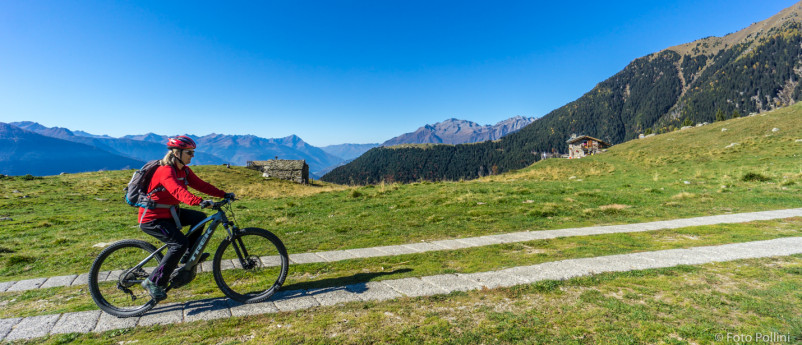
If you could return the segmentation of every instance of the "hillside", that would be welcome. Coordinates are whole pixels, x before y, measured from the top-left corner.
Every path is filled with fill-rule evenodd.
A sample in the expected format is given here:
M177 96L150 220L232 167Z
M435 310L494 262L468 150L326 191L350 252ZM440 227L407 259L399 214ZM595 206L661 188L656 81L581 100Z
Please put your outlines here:
M712 37L661 51L635 60L621 71L598 85L578 99L549 113L526 127L497 141L484 143L469 148L458 146L429 150L410 149L406 152L376 149L324 176L323 180L339 183L376 183L383 180L399 181L472 179L491 173L499 173L526 167L540 158L539 152L566 152L566 139L573 133L588 135L616 144L630 140L642 133L666 133L687 124L718 121L734 117L763 112L793 104L802 98L802 85L798 82L802 76L802 36L800 32L802 5L797 4L768 19L722 38Z

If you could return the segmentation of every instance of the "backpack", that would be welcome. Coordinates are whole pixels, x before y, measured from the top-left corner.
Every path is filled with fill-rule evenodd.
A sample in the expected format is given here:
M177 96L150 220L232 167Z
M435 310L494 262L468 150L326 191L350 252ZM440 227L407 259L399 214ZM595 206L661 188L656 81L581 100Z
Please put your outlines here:
M137 207L142 207L148 209L154 209L158 205L149 197L154 193L165 189L162 186L158 187L149 193L147 190L151 179L156 169L161 165L159 160L153 160L148 162L140 169L134 172L132 178L128 184L124 189L125 195L125 200L130 206Z

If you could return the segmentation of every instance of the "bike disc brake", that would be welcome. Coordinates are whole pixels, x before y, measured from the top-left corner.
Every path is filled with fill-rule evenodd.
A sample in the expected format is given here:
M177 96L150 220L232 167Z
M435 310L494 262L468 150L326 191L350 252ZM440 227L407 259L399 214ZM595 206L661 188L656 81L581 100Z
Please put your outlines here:
M246 258L245 257L243 265L243 269L248 270L250 270L258 267L260 263L260 261L258 257L252 256L250 256Z

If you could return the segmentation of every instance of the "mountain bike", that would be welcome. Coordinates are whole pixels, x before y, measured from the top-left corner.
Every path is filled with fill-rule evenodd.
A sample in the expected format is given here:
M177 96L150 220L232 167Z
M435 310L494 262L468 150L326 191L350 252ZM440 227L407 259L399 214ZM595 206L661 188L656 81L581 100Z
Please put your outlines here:
M220 243L214 255L211 267L216 284L226 296L241 303L256 303L269 299L282 285L287 275L289 260L286 248L279 238L269 231L258 228L238 228L234 222L228 219L227 212L234 217L231 207L232 198L213 203L210 208L217 211L190 230L187 236L197 231L204 231L190 250L190 259L173 272L166 290L178 288L191 282L196 276L204 251L217 227L221 224L228 234ZM88 284L91 296L101 310L118 317L130 317L139 316L150 310L158 303L140 284L147 278L163 257L162 251L167 247L166 243L158 249L150 243L142 240L126 239L114 243L102 250L93 263L88 276Z

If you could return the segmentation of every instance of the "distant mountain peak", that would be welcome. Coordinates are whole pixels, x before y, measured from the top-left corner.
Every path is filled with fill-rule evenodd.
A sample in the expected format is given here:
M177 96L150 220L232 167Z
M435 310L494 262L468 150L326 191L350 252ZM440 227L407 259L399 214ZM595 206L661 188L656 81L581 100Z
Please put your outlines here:
M24 121L18 122L11 123L11 125L21 129L42 135L55 138L64 139L69 139L76 136L72 131L66 128L60 127L46 127L38 123L29 121Z
M304 142L300 137L294 134L293 134L280 139L284 140L288 140L294 142Z
M28 121L23 121L19 122L15 122L9 123L9 124L18 128L30 131L35 132L38 130L44 130L49 128L47 127L46 127L36 122Z
M442 144L453 144L472 143L498 139L508 134L518 130L533 122L536 118L527 118L519 115L515 117L501 121L495 125L481 125L471 121L454 118L450 118L438 123L425 125L414 132L404 134L384 142L381 146L391 146L403 144L423 144L427 143Z
M25 130L12 124L0 122L0 134L17 134L22 133L27 131Z

